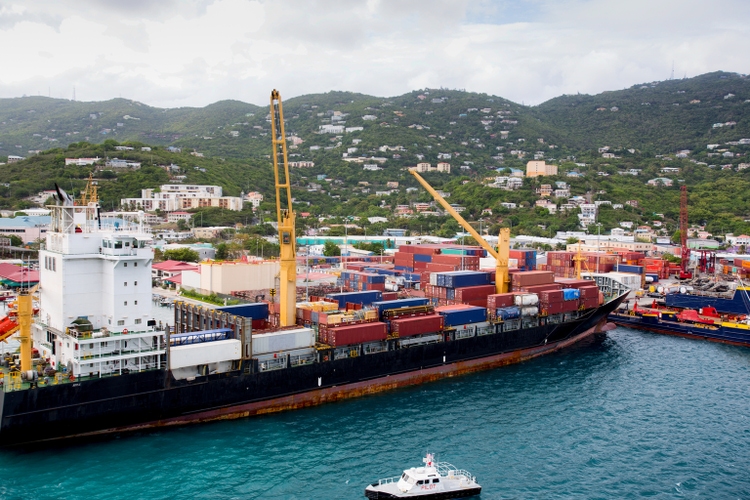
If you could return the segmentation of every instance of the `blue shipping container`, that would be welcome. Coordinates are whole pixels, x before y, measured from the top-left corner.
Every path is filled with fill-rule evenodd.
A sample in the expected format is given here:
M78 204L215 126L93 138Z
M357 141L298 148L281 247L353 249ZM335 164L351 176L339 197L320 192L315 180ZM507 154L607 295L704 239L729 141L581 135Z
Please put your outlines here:
M576 289L562 289L563 295L563 301L578 300L580 297L580 290Z
M491 283L491 273L475 271L454 271L452 272L441 273L438 277L438 286L444 286L448 288L458 288L474 286L486 285ZM443 277L444 284L440 284L440 275L444 276Z
M254 303L252 304L245 304L229 306L217 307L217 310L225 312L242 317L247 317L258 320L259 319L267 319L269 314L268 303Z
M486 309L479 307L472 307L468 308L448 311L441 311L440 314L444 316L444 323L446 327L481 322L486 321Z
M327 297L338 301L339 308L344 308L347 303L352 303L365 305L369 305L374 302L382 300L382 291L371 290L373 291L367 291L349 292L328 294Z
M409 298L407 299L401 299L389 301L385 301L373 302L371 305L377 309L380 316L382 317L383 312L387 310L408 307L427 305L429 302L427 298Z
M511 307L500 308L496 309L496 314L497 318L504 320L516 319L520 317L520 308L516 306L509 306Z

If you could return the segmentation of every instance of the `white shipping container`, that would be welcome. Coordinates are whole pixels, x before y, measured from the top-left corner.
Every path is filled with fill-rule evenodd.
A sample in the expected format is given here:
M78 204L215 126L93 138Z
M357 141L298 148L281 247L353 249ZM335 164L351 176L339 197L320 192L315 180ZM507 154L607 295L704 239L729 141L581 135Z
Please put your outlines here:
M435 286L437 286L438 273L433 273L430 273L429 280L429 284Z
M537 294L525 294L521 295L517 295L514 297L515 305L520 307L523 306L532 306L537 305L539 301Z
M538 311L538 307L534 306L527 306L521 308L521 315L525 317L538 315L539 309Z
M252 336L252 348L253 356L260 354L279 352L314 347L315 343L315 331L309 328L299 328L301 329L288 330L270 333L259 334Z
M241 342L237 339L228 339L230 340L217 341L171 347L169 351L170 359L170 369L176 369L219 362L237 360L241 359Z

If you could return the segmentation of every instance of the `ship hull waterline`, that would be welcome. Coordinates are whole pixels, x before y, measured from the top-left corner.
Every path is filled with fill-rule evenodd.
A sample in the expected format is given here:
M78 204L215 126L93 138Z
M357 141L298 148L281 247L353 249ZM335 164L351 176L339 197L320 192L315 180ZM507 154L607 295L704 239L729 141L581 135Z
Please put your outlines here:
M166 371L152 371L48 388L3 393L0 408L2 423L0 430L0 446L7 446L149 429L210 421L234 419L307 407L420 384L521 362L565 348L611 326L606 323L607 314L621 302L622 296L583 318L570 323L542 326L505 334L494 334L321 363L261 373L242 373L238 371L208 376L196 381L177 381Z

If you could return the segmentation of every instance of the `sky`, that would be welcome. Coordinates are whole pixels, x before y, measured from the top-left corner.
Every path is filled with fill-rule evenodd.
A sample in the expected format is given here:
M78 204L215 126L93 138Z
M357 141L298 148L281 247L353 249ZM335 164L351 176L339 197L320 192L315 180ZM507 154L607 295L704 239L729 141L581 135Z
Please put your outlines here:
M272 89L279 89L283 99L335 90L390 97L425 88L450 88L496 95L525 105L535 105L564 94L596 94L647 82L694 76L720 70L746 74L750 63L750 2L743 0L438 0L0 0L0 98L40 95L83 101L100 101L121 97L162 108L201 107L226 98L266 106Z

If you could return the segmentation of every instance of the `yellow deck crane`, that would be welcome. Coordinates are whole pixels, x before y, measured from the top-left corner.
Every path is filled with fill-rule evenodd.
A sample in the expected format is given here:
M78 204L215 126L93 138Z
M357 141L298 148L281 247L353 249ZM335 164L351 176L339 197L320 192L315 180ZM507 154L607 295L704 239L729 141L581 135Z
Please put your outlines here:
M497 251L485 241L483 237L466 222L454 208L418 174L414 168L408 170L418 181L433 197L465 230L471 234L480 246L496 259L496 293L507 293L509 290L509 276L508 271L510 232L509 228L501 228L499 235L498 246Z
M280 290L279 294L280 314L279 318L280 326L293 326L296 322L296 284L295 215L293 211L286 141L285 136L282 103L280 93L275 89L271 92L270 103L270 111L272 126L273 159L276 195L276 204L280 253ZM285 194L286 208L282 208L282 190ZM279 165L283 165L283 173Z

